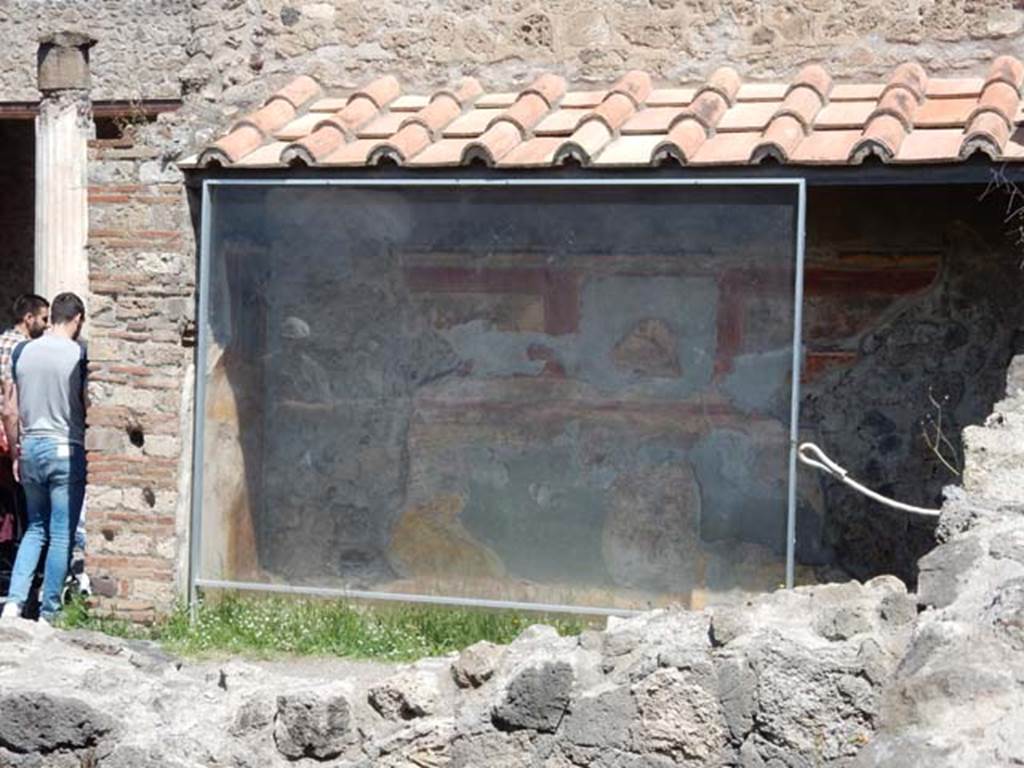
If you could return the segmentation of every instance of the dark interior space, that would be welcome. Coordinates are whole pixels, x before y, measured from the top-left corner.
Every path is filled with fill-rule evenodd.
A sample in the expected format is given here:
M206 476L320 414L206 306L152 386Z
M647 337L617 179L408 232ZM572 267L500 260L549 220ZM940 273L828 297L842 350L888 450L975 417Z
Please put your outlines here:
M804 440L814 440L858 481L901 502L934 509L942 505L943 487L964 484L962 429L983 422L1003 393L1010 357L1020 352L1024 307L1020 276L1024 249L1006 221L1011 190L995 185L904 186L812 189L809 195L803 327L805 348L801 425ZM918 559L935 546L934 518L905 513L875 503L835 480L802 467L801 484L819 484L826 512L821 563L830 563L820 577L866 579L889 572L915 586Z
M2 235L0 242L0 325L6 327L9 322L9 308L16 295L32 290L34 281L33 268L35 191L34 124L31 120L14 120L0 120L0 231Z

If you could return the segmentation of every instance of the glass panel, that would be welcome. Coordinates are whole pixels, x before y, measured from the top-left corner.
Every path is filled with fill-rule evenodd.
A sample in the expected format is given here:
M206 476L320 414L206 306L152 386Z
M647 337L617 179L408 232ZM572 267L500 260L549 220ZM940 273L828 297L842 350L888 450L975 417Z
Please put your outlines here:
M209 310L202 329L206 340L201 574L204 578L468 598L627 608L678 602L695 606L777 586L784 578L796 205L796 187L587 186L365 187L279 186L212 187Z

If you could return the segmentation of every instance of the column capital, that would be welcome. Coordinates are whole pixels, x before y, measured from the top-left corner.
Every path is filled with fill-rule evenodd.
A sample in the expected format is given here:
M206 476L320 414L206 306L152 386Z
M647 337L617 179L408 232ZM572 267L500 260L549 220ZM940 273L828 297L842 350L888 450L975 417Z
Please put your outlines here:
M88 91L91 84L89 61L89 49L97 42L92 37L74 32L60 32L47 35L39 39L39 47L37 57L39 90L45 94L57 91L75 90Z

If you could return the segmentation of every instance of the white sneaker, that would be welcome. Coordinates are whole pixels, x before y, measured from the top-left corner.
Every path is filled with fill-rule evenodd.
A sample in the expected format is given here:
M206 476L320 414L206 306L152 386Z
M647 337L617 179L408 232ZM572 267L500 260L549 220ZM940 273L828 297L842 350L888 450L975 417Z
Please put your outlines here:
M16 601L9 601L4 603L2 613L0 613L0 618L6 619L13 618L21 618L21 607Z

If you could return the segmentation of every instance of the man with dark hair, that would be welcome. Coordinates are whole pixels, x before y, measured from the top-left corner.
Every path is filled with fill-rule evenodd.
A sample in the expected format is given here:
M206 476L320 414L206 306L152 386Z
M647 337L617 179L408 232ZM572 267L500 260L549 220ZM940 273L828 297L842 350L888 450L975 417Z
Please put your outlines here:
M8 386L3 419L26 496L28 527L20 543L2 616L20 616L43 548L48 543L41 600L41 618L50 620L61 608L61 593L68 570L71 540L78 523L85 492L85 450L84 446L87 362L84 348L77 343L85 318L84 304L76 294L63 293L54 298L50 311L51 332L37 339L21 343L12 353L12 384Z
M47 327L49 315L49 302L43 297L33 294L22 294L16 298L12 305L12 326L0 335L0 413L3 407L3 391L10 382L10 362L11 354L16 346L24 341L40 337Z

